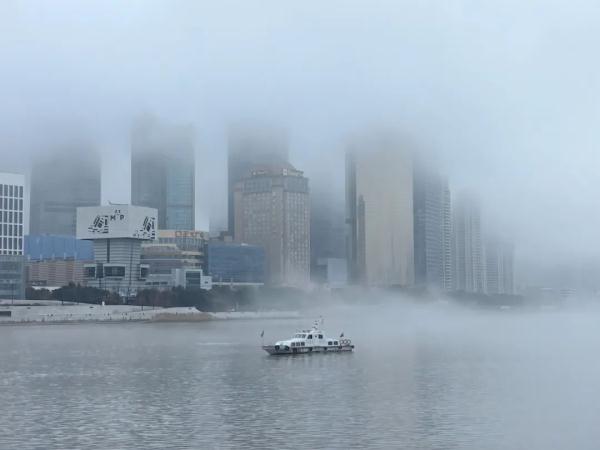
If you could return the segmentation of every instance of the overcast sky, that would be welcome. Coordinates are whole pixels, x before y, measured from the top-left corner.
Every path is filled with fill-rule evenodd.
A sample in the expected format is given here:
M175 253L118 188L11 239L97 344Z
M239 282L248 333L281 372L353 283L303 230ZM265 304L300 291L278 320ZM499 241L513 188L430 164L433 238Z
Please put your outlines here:
M321 0L235 1L29 1L3 0L0 15L0 153L4 162L0 170L21 170L32 151L48 151L49 143L69 135L89 135L104 154L103 200L129 201L129 130L133 116L149 111L169 121L194 123L198 136L198 219L204 229L209 221L225 224L225 125L238 117L259 117L288 125L291 133L293 163L309 175L315 187L331 176L336 192L343 192L343 144L349 133L382 123L396 126L421 146L434 152L456 190L467 187L480 193L488 229L514 239L521 259L528 262L596 260L600 254L599 87L600 2L594 1L511 0L379 1Z

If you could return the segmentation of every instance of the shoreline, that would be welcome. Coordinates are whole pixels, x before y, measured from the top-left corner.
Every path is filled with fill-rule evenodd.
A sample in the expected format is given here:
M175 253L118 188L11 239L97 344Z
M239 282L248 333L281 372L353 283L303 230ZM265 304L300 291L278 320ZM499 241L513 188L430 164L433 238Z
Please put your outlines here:
M210 312L200 311L193 307L183 307L144 309L138 306L116 305L88 305L78 304L62 305L0 305L0 311L7 315L0 315L0 326L71 324L96 323L134 323L198 322L232 320L258 320L299 318L300 314L296 311L268 311L254 312L250 311Z

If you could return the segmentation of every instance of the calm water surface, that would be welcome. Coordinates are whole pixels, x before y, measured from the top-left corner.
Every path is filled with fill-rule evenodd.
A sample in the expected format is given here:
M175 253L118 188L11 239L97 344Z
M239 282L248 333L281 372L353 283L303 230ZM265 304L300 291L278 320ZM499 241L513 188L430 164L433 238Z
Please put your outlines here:
M459 311L373 308L368 310L345 310L327 318L323 328L335 335L343 330L357 345L356 353L269 358L260 348L260 331L265 329L265 341L287 336L297 328L309 326L312 320L241 321L177 324L100 324L0 327L0 449L99 448L240 448L285 449L347 448L600 449L600 315L587 313L479 313Z

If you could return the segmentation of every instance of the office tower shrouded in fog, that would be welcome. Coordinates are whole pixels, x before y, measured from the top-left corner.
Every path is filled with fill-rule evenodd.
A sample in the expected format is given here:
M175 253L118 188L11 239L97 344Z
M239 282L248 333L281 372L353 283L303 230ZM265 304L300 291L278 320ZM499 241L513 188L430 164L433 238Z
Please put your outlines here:
M482 243L481 222L481 217L479 203L467 194L463 194L456 200L454 208L454 229L455 251L455 290L476 293L486 293L487 289L484 250Z
M487 294L500 294L511 295L515 293L514 284L514 248L511 244L494 239L490 239L486 244L485 258L486 257Z
M287 132L279 128L266 128L261 126L237 125L230 128L228 134L228 231L232 235L235 231L234 194L236 183L248 176L255 167L262 166L284 166L288 164L289 154L289 145Z
M0 173L0 298L24 299L24 260L23 256L24 212L25 195L24 190L24 176L19 174Z
M452 290L452 227L450 191L445 178L421 165L415 165L414 176L414 241L415 281L416 285L437 289Z
M74 236L76 224L76 211L78 207L99 205L101 201L101 164L100 155L90 145L79 145L38 157L32 165L31 183L30 234L45 234Z
M317 193L314 183L311 183L311 278L313 282L331 284L330 278L340 279L346 276L347 267L343 267L343 272L338 270L345 261L345 221L343 199L338 199L331 190L331 186L321 186ZM330 184L331 176L326 180ZM329 265L332 260L337 261Z
M412 158L399 139L394 134L370 135L354 142L347 153L346 168L346 191L347 219L349 230L347 253L350 280L373 286L411 286L414 282L413 189L413 175Z
M256 167L249 176L236 184L234 199L235 225L235 241L263 246L265 250L266 260L266 279L272 285L283 285L301 287L306 287L309 281L310 265L310 212L308 179L304 177L302 172L295 169L289 164L285 166L270 166Z
M191 126L173 126L164 124L151 117L145 117L138 120L133 127L131 153L131 203L135 205L158 209L158 229L193 230L195 225L195 164L194 131Z

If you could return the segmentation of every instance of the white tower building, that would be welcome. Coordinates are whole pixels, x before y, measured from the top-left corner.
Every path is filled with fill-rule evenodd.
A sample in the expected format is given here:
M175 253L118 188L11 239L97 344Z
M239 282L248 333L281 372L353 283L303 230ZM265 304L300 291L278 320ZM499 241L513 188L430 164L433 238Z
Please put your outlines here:
M24 265L23 256L24 229L25 179L22 174L0 173L0 299L23 299L25 295Z
M85 277L87 285L115 292L124 297L134 296L144 284L147 276L148 267L140 264L141 242L156 239L156 226L158 218L158 211L153 208L125 205L109 205L111 206L83 207L77 209L77 239L92 240L94 247L94 255L95 263L85 265Z

